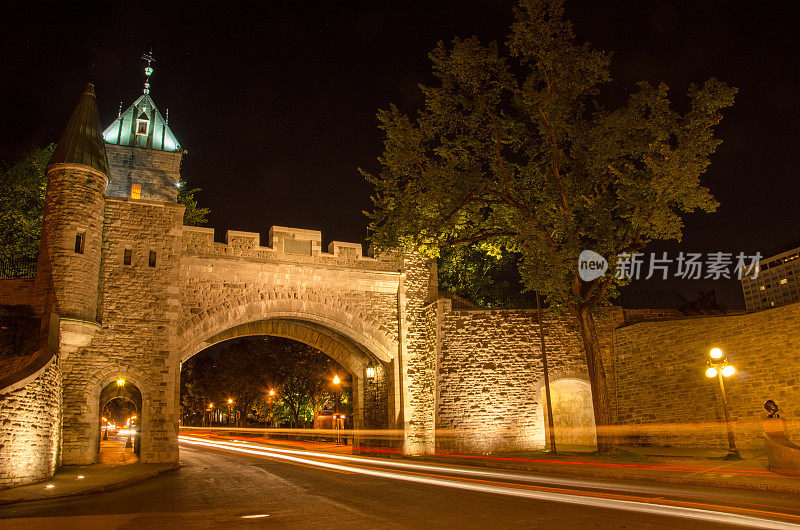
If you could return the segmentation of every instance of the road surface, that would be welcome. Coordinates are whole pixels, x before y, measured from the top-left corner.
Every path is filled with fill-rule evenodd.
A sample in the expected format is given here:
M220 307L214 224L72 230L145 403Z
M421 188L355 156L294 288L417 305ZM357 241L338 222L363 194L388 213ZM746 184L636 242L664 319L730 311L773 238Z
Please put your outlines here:
M493 529L517 527L565 528L727 528L739 524L755 527L790 527L800 523L800 500L743 491L721 491L650 484L603 483L540 477L509 472L448 467L396 467L404 463L275 448L241 441L230 443L182 436L181 468L118 491L0 507L0 528L214 528L242 526L321 529L354 528L474 528Z

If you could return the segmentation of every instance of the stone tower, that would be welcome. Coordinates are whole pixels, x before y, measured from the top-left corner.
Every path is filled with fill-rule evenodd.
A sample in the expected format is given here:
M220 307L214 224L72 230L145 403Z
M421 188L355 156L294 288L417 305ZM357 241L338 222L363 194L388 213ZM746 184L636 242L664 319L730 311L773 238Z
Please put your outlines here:
M101 134L100 121L93 84L88 82L50 159L46 170L47 186L36 282L37 299L45 312L53 312L60 317L92 322L97 321L98 293L106 186L108 181L109 165Z
M143 92L125 111L121 110L116 120L103 131L110 168L110 182L106 194L110 196L169 202L177 202L179 172L183 151L176 137L169 127L167 121L157 108L150 95L150 86L149 79L154 70L151 65L153 59L151 54L145 54L144 58L147 62L144 72L146 77Z

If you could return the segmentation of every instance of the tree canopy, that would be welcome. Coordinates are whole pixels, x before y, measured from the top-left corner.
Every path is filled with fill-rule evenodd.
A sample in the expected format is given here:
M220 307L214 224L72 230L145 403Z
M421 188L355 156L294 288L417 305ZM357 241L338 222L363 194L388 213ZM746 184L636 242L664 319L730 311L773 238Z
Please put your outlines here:
M0 260L5 261L10 259L37 260L39 239L41 233L46 184L45 168L55 146L51 145L41 149L33 149L20 158L0 165Z
M724 109L732 105L736 90L715 78L687 88L688 104L683 111L673 108L667 85L641 82L619 108L606 108L599 97L602 88L610 82L610 55L576 40L571 23L565 19L562 0L520 0L505 46L481 43L476 37L456 38L448 45L442 42L429 54L435 84L421 86L425 102L416 116L405 115L394 104L378 113L379 127L386 135L378 174L363 173L375 188L371 218L371 241L378 249L401 246L434 256L450 246L472 244L495 257L505 252L519 253L519 270L525 288L544 294L550 303L575 315L583 339L598 424L608 424L611 418L594 318L595 310L607 302L624 280L616 277L614 267L619 256L642 249L653 239L681 239L684 213L714 211L718 203L700 181L721 141L713 135ZM587 282L580 279L577 265L579 253L588 248L606 257L611 268L605 275Z

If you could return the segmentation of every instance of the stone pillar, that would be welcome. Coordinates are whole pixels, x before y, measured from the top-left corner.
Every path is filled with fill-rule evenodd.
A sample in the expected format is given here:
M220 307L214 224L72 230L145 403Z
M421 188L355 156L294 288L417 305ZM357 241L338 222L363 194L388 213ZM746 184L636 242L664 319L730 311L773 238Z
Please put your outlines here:
M432 301L432 292L435 285L436 266L435 261L426 259L418 255L409 255L404 258L398 299L400 320L400 336L397 368L401 422L404 434L403 452L409 454L433 453L435 449L435 403L436 387L435 325L431 326L431 316L435 317L428 306Z

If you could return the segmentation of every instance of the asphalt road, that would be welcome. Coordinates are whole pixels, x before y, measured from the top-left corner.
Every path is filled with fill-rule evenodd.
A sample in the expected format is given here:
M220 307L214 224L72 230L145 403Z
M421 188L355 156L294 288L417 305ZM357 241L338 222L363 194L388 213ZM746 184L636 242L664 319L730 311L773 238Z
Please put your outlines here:
M326 529L345 528L497 528L524 527L553 528L726 528L739 521L755 527L768 527L773 523L764 519L731 519L697 500L704 494L695 488L683 498L674 489L659 495L660 485L645 485L637 492L599 485L577 486L555 482L547 484L516 474L477 476L443 468L403 469L364 460L346 460L300 452L268 452L256 446L230 444L220 449L183 441L181 449L182 468L124 489L98 494L0 507L0 528L216 528L245 526ZM737 492L735 499L764 502L769 496ZM764 516L756 510L739 510L740 514ZM785 513L800 514L800 510L785 506Z

